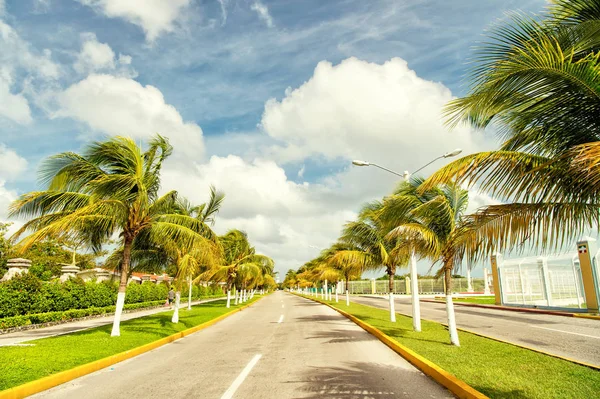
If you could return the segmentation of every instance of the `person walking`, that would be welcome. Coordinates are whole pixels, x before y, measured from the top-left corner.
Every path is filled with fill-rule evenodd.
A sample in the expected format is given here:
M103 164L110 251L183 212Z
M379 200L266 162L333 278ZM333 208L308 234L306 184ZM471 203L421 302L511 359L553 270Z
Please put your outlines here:
M171 307L173 302L173 301L175 297L175 293L172 287L170 287L170 289L168 293L168 302Z

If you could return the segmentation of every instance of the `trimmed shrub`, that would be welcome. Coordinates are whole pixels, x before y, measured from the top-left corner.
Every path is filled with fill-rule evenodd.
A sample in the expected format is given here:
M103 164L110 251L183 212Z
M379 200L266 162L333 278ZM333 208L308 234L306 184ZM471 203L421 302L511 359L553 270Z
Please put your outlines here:
M114 281L106 281L99 283L93 281L85 282L79 278L70 279L62 283L56 279L47 283L32 274L19 275L8 281L0 283L0 319L10 317L32 314L63 312L80 309L103 308L115 305L118 287L118 283ZM158 284L150 282L145 282L141 284L131 283L127 288L125 300L125 306L154 301L160 302L165 301L168 295L169 284L165 282ZM211 297L223 295L222 288L214 283L207 287L195 285L192 286L192 298L196 300L205 297ZM183 300L187 300L189 290L183 289L181 295Z
M115 312L115 306L109 306L105 307L92 307L85 309L72 309L60 312L51 312L10 317L0 319L0 329L6 329L28 325L71 320L79 318L110 313ZM125 305L124 310L131 310L162 305L164 301L152 301Z

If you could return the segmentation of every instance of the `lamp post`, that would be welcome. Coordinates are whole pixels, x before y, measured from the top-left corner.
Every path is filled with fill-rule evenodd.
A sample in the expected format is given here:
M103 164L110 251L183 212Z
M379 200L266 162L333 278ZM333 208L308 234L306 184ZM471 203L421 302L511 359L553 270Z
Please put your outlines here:
M414 249L411 249L411 264L410 268L411 288L413 327L414 331L419 332L421 331L420 309L419 298L416 255ZM402 175L394 171L379 165L365 161L357 160L352 161L352 164L356 166L373 166L403 178L405 182L409 181L411 175L423 169L439 159L453 157L460 154L462 150L458 148L456 149L436 158L413 172L412 174L407 171Z

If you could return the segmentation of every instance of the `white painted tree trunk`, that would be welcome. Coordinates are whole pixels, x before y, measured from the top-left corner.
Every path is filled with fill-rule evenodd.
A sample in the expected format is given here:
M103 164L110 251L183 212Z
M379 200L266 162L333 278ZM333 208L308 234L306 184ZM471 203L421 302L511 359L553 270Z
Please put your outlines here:
M234 293L235 295L235 300L234 304L237 305L238 305L239 297L239 291L236 289Z
M125 296L125 292L119 292L117 296L117 300L114 318L111 336L120 336L120 320L122 313L122 312L124 305Z
M246 291L247 290L243 289L242 294L242 302L244 302L245 304L246 300Z
M172 323L178 323L179 321L179 310L180 304L181 292L179 291L177 291L175 297L175 307L174 312L172 318Z
M336 285L335 295L335 299L336 303L339 303L338 290L339 282L337 286Z
M468 286L467 288L467 292L471 293L474 292L473 286L472 285L471 270L471 266L469 263L467 266L467 282Z
M395 307L394 299L394 295L393 292L390 292L389 295L389 301L390 317L390 321L392 322L396 322Z
M252 299L254 295L255 291L256 290L252 289L250 297L250 299Z
M226 308L230 308L231 296L231 290L228 290L227 293L227 299Z
M452 295L446 295L446 305L448 325L450 336L451 343L456 346L460 346L459 339L457 331L455 316L453 302Z
M328 282L329 281L325 280L324 290L325 294L325 299L326 301L329 300L328 286Z
M346 305L348 306L350 305L349 296L349 292L347 288L346 291Z
M421 331L420 309L419 294L418 279L417 268L416 255L413 249L411 256L410 278L412 302L412 307L413 329L416 333Z
M192 282L190 278L189 283L189 287L188 304L188 310L191 310L192 306L191 304L192 300Z

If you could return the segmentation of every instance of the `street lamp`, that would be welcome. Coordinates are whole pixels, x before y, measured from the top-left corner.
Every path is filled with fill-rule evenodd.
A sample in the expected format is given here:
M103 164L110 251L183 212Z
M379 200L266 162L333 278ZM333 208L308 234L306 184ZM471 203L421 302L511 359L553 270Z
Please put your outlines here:
M413 323L413 327L414 331L419 332L421 331L420 310L419 299L416 258L414 249L411 249L411 266L410 270L411 286L412 307ZM414 171L412 174L407 171L402 175L389 169L376 164L365 161L357 160L352 161L352 164L356 166L374 166L401 177L407 182L409 181L411 175L423 169L439 159L453 157L460 154L462 150L458 148L434 159L420 168ZM393 307L392 303L389 304Z

